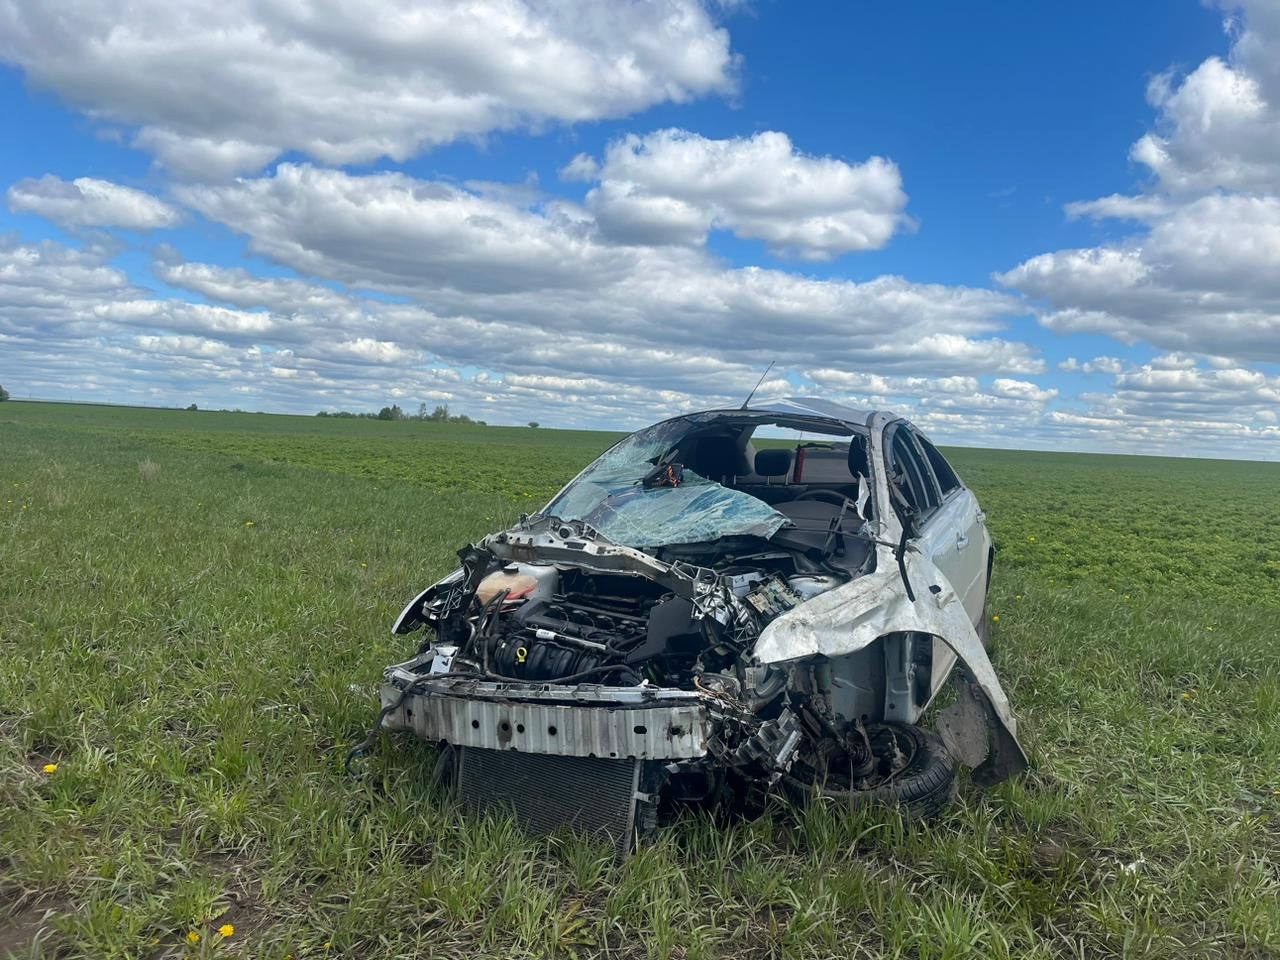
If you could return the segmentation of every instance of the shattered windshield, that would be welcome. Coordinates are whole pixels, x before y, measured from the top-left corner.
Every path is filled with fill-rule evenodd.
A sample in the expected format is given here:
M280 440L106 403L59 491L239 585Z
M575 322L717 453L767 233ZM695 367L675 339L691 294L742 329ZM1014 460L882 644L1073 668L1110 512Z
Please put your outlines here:
M607 451L542 511L542 515L585 522L615 543L642 549L667 545L707 542L728 536L756 536L769 539L788 520L763 501L741 491L733 490L684 468L679 484L644 487L644 478L695 426L688 421L678 420L659 424L635 433Z

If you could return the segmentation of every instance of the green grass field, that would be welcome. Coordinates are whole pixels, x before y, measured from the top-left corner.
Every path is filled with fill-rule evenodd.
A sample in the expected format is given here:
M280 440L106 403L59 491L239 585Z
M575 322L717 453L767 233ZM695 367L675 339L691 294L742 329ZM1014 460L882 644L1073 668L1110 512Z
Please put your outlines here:
M955 810L933 825L905 827L890 813L811 807L728 824L690 814L622 867L583 842L524 839L506 822L467 820L430 786L431 748L399 739L371 759L365 780L347 779L340 761L371 722L382 666L410 654L416 641L391 638L389 624L414 591L452 568L456 548L535 507L613 438L591 433L9 403L0 404L0 957L589 957L1280 957L1280 465L970 450L946 451L982 501L1000 549L992 600L995 663L1013 702L1034 767L1021 779L984 793L965 785Z

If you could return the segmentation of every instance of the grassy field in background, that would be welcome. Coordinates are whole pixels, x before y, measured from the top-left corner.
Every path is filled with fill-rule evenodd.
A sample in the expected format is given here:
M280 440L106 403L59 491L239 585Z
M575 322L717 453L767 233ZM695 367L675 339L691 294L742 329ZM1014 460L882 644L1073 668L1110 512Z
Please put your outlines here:
M0 403L0 957L442 957L505 956L730 957L1280 957L1280 465L949 449L947 453L982 501L1000 549L992 597L994 656L1034 763L1027 776L985 793L965 786L955 810L935 824L904 829L891 814L813 807L730 824L689 815L621 868L589 844L522 839L506 822L467 820L430 786L431 749L404 739L372 759L364 781L345 778L340 760L371 721L381 669L415 645L389 636L389 623L414 591L452 568L456 548L539 505L613 438L599 433Z

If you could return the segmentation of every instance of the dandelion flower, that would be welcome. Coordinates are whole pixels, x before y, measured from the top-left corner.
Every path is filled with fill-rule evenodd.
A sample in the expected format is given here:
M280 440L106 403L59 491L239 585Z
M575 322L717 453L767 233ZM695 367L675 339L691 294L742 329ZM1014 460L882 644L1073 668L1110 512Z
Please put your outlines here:
M1033 543L1037 542L1037 538L1033 535L1028 537L1028 542Z
M992 615L991 619L993 623L997 623L1000 622L1000 616L998 615Z
M226 938L230 938L235 933L235 929L233 925L228 923L219 927L218 932L221 937Z
M254 521L250 520L246 520L244 525L247 527L251 527L255 526L255 525Z
M42 768L43 773L50 775L56 772L58 768L58 764L54 763L47 763Z
M201 937L199 933L195 931L190 931L186 936L187 941L192 944L196 944L200 941Z
M323 945L323 949L327 951L331 949L332 945L331 941L325 941Z

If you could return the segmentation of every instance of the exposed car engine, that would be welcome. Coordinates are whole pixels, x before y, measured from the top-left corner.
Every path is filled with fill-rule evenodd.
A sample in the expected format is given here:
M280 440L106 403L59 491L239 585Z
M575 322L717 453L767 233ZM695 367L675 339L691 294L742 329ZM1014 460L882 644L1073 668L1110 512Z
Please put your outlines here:
M590 677L598 682L648 682L662 686L690 687L705 674L732 670L766 622L803 602L802 591L824 581L814 577L799 578L795 588L778 574L738 567L720 575L732 584L733 596L741 600L738 619L728 626L708 617L695 618L694 602L644 579L614 575L591 575L571 568L562 572L513 563L483 579L475 596L481 605L473 636L458 649L454 663L471 668L493 680L575 682Z

